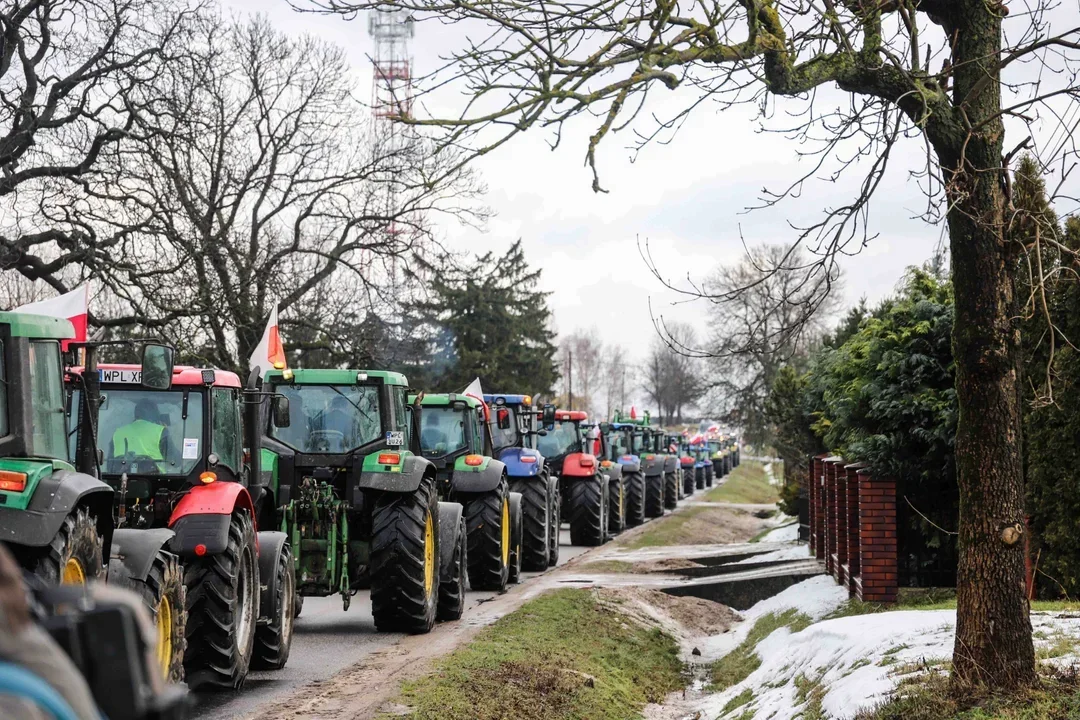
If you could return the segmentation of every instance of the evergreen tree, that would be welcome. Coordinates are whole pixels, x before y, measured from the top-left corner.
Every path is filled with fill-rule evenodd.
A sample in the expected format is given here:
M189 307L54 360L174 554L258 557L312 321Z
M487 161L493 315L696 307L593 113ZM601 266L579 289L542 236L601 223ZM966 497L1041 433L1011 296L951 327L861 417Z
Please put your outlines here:
M538 289L541 270L529 268L519 239L501 257L489 252L479 257L467 268L443 268L425 267L431 277L429 298L414 305L414 309L426 324L429 347L426 361L409 370L413 384L439 391L459 390L476 377L481 378L485 388L502 392L518 392L551 395L558 374L554 333L549 329L551 312L547 304L548 293Z

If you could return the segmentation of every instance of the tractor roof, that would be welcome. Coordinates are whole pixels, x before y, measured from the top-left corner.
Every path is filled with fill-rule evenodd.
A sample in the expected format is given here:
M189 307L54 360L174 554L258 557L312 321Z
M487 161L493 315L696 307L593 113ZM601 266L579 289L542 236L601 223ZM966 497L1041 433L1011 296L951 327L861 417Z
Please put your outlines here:
M233 372L222 370L197 368L190 366L175 366L173 370L172 385L177 386L204 386L242 388L239 377ZM141 366L136 364L99 364L99 369L102 373L102 383L106 385L113 385L140 384L138 377L135 373L141 371ZM212 383L205 382L203 378L204 371L214 372L214 378ZM82 374L83 367L70 368L72 373ZM109 371L115 371L110 375Z
M610 422L610 427L614 429L631 429L640 430L644 429L643 425L638 423L626 422Z
M67 340L75 338L75 332L72 323L66 319L33 314L9 312L0 312L0 325L8 325L12 336L39 339Z
M462 402L466 404L471 408L478 408L482 406L481 402L474 397L455 393L436 393L434 394L425 394L421 402L422 407L442 407L449 406L455 403ZM410 396L411 403L415 396Z
M502 404L509 405L523 405L532 406L532 396L521 394L509 394L499 393L497 394L484 394L484 401L489 404L499 404L499 400L502 400Z
M558 421L584 421L588 419L587 413L583 411L574 411L558 410L555 414L555 419Z
M294 384L337 385L349 385L361 383L368 379L381 379L384 385L408 386L408 381L404 375L396 372L355 369L322 369L300 368L291 370L292 379L288 381ZM269 370L263 378L268 382L282 382L284 370ZM360 376L365 376L362 380Z

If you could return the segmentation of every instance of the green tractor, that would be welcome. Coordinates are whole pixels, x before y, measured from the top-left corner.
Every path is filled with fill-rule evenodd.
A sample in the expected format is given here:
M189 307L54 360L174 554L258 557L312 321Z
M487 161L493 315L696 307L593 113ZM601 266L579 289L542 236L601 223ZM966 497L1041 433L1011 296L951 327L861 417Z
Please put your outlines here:
M654 451L657 459L663 459L664 503L665 509L672 510L676 508L680 495L681 486L679 480L679 461L676 452L677 448L670 446L668 435L663 428L650 428Z
M112 515L113 489L97 477L93 454L89 454L90 463L76 462L69 447L61 341L74 339L74 328L68 320L34 315L4 312L0 314L0 536L23 567L52 583L77 584L104 577L114 529Z
M463 507L458 503L439 501L437 468L421 451L422 406L417 401L409 409L407 379L397 372L327 369L268 370L263 377L263 390L288 399L289 419L265 418L260 480L274 501L261 505L270 516L259 520L281 528L289 537L295 560L299 614L303 596L341 595L345 609L356 591L368 587L376 629L426 634L438 618L455 619L463 609L465 553Z
M631 442L632 452L639 449L637 442L641 442L640 453L632 453L640 458L639 470L644 478L644 518L663 517L665 509L665 491L667 483L666 473L667 457L662 454L662 432L651 427L648 411L643 418L623 418L617 410L613 425L618 426L627 425L641 427L640 435L635 431L631 433ZM634 508L635 500L633 486L630 487L631 512Z
M519 582L522 562L522 494L511 492L506 464L492 457L493 442L489 407L473 396L451 394L423 394L418 398L423 409L420 437L420 451L436 468L439 498L462 504L464 514L467 570L470 587L475 590L503 591L508 583ZM416 396L409 400L415 406Z

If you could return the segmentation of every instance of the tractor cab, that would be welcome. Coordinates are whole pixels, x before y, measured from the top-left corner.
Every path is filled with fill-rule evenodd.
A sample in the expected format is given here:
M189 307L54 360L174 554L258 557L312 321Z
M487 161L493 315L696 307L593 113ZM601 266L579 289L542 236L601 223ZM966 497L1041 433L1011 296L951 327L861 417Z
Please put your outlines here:
M587 424L587 414L582 411L560 411L555 412L554 422L546 434L537 438L537 449L547 462L554 473L561 474L568 459L592 472L597 466L595 456L587 452L586 447L585 428L582 426Z
M447 394L425 394L419 402L423 409L419 439L421 454L432 462L437 471L440 495L447 496L451 493L451 478L456 471L472 472L474 467L480 467L492 459L493 449L492 429L489 424L490 411L485 404L472 396L451 393ZM417 396L409 396L410 405L416 401Z

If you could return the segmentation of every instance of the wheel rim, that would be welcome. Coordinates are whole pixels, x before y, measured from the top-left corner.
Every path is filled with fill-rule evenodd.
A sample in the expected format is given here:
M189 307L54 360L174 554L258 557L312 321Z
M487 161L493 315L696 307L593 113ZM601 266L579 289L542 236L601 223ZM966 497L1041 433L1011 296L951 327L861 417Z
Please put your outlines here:
M287 642L291 636L295 612L295 596L294 573L285 572L284 595L282 601L282 625L281 634L282 642Z
M250 585L249 571L251 555L250 548L245 548L240 565L237 582L238 604L236 618L236 629L237 643L241 653L245 653L253 627L254 594Z
M507 566L509 562L510 542L510 519L508 499L504 498L502 513L501 546L502 558L502 566Z
M86 577L84 569L81 562L75 558L69 558L66 562L63 569L61 580L61 584L74 585L86 584Z
M171 666L172 652L172 613L171 604L167 597L163 596L158 602L156 610L157 644L157 655L164 677L168 678Z
M424 552L424 576L425 590L426 594L430 596L434 585L435 571L435 547L433 523L431 514L429 511L426 516L425 527Z

